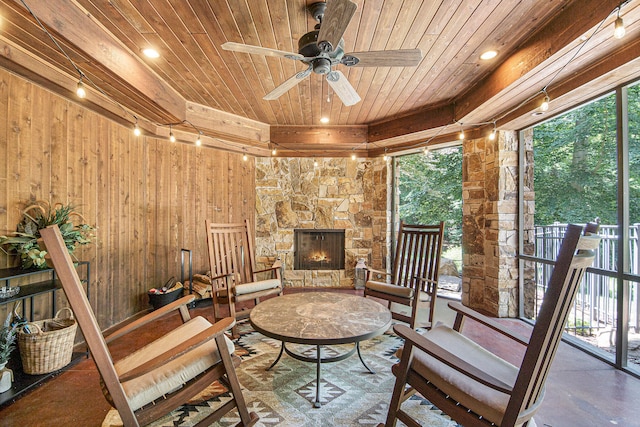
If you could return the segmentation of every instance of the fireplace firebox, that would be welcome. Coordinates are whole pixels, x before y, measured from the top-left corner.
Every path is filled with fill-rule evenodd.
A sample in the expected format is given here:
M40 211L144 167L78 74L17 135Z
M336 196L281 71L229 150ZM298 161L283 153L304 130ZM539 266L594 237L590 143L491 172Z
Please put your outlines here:
M340 270L345 268L345 231L340 229L294 229L295 248L294 257L294 270Z

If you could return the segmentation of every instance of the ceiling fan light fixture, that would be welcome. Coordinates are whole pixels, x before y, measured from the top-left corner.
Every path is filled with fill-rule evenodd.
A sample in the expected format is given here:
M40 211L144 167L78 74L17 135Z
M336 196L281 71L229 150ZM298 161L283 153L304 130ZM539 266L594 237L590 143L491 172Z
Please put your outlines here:
M497 56L498 52L494 50L489 50L484 52L480 55L480 59L485 60L489 60L494 58Z

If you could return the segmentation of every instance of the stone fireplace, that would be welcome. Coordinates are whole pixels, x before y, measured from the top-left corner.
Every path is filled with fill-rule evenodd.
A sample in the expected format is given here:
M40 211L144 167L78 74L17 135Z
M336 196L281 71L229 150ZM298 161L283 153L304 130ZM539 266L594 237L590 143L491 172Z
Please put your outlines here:
M368 265L387 266L388 247L387 222L391 215L387 211L387 163L381 158L353 160L346 158L315 158L319 165L314 166L314 158L256 158L256 242L255 249L258 268L269 265L277 256L282 260L284 285L290 287L334 287L353 288L355 265L359 258L364 258ZM295 230L315 231L336 229L344 231L344 264L320 269L297 269L295 265Z
M294 270L341 270L345 268L344 257L344 230L326 229L294 229Z

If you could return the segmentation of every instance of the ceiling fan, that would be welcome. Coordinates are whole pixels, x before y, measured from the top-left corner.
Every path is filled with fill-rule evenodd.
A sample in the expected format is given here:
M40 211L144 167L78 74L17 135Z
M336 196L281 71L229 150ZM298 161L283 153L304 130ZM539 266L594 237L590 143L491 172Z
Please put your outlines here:
M407 49L355 52L345 54L343 35L357 8L356 4L349 0L329 0L325 2L315 2L307 8L317 22L314 30L303 35L298 42L298 54L279 50L231 42L224 43L221 47L226 50L244 53L281 57L294 60L299 60L307 65L306 69L295 74L264 96L264 100L275 100L299 83L313 72L317 74L325 75L329 84L344 104L349 107L360 101L360 97L341 71L332 69L335 65L340 64L351 67L368 67L417 66L422 59L422 52L418 49Z

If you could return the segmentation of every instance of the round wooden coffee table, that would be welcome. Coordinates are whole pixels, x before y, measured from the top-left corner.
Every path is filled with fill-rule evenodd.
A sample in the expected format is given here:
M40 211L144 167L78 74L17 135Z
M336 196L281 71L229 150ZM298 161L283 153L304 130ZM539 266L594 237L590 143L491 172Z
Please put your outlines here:
M267 370L273 368L278 362L284 352L299 360L316 363L316 398L313 407L320 408L320 383L321 363L335 362L346 359L357 351L359 357L365 368L371 373L375 373L365 363L360 352L359 342L383 334L391 325L391 312L383 305L370 299L343 293L323 292L301 292L272 298L259 303L250 313L250 322L255 330L270 338L280 340L282 344L279 355ZM320 346L354 343L355 347L346 353L330 357L321 357ZM306 344L316 346L316 357L308 357L294 352L286 347L286 343Z

